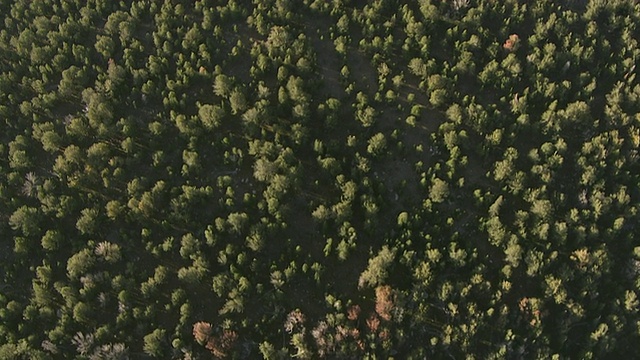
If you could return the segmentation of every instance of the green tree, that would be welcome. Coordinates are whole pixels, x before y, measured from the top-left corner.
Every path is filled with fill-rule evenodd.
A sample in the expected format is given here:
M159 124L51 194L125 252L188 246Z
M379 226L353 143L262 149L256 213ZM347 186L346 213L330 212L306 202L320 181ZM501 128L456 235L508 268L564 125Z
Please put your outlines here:
M104 30L109 34L113 36L114 35L118 35L120 30L120 23L130 20L130 15L123 11L115 11L109 15L106 22L104 26Z
M165 354L166 330L162 329L157 329L150 333L144 336L144 344L143 349L146 354L158 358L162 358Z
M188 233L183 235L181 239L181 246L179 251L182 258L188 259L195 255L198 251L199 246L199 240L192 235L194 234Z
M246 110L248 104L244 94L241 89L234 89L231 93L229 98L231 109L232 114L236 114L241 113Z
M225 115L224 109L218 105L203 104L199 106L198 111L198 117L206 129L212 130L220 126Z
M546 220L550 219L553 209L553 204L548 200L543 199L539 199L534 201L531 207L531 212L541 219Z
M390 249L385 244L375 257L369 259L367 269L360 275L358 285L360 288L367 287L374 287L378 285L382 285L389 275L389 267L392 265L395 258L396 248Z
M73 318L79 323L85 325L90 325L93 321L93 311L89 305L83 302L79 302L74 305L73 311Z
M505 260L514 268L518 267L522 258L523 250L518 241L517 237L512 236L508 244L506 249L504 250L505 254Z
M52 130L44 132L40 140L42 144L45 151L53 153L59 151L61 147L63 139L59 134Z
M58 89L61 95L65 97L69 97L78 98L82 91L87 78L86 73L83 69L73 65L68 68L62 72L62 77L58 86Z
M98 35L94 46L96 50L104 59L112 58L116 47L114 41L110 36Z
M81 215L78 219L76 223L76 227L80 232L80 233L85 235L93 233L96 230L98 222L98 210L93 208L86 208L81 211Z
M427 67L423 60L419 58L415 58L411 59L408 66L411 73L415 75L423 78L427 76Z
M93 265L95 261L92 252L88 249L83 249L70 257L67 262L67 271L69 278L73 279L77 279L81 276L87 273L87 272Z
M34 236L39 234L41 230L40 223L41 215L37 208L35 208L24 205L19 208L10 216L9 220L9 224L13 229L17 231L21 231L24 235L29 237Z
M444 201L449 195L449 186L447 182L438 178L433 178L429 194L429 198L436 203L440 203Z
M192 50L192 51L196 50L198 45L202 42L203 37L198 27L194 24L186 33L182 42L182 47L186 50Z
M106 135L110 133L109 125L113 124L114 114L112 105L105 97L105 96L91 89L85 89L82 93L82 97L83 101L86 105L86 112L88 121L90 126L101 134Z
M519 76L522 72L522 67L519 61L514 53L510 53L502 62L501 66L513 76Z
M401 212L398 216L397 220L397 224L400 226L407 226L409 223L409 214L406 212Z
M41 242L42 248L48 251L53 251L57 250L61 243L63 239L61 234L56 230L47 230L43 236Z
M375 124L375 118L377 114L374 108L370 106L365 106L365 107L356 111L356 118L361 122L364 127L370 127Z
M241 233L244 229L248 223L249 218L247 214L245 213L229 213L227 221L229 225L230 225L232 230L236 233Z
M288 47L290 40L290 35L287 29L281 26L273 26L270 31L266 43L267 50L270 57L274 58L278 56L284 52Z
M267 182L271 181L274 177L278 169L277 164L264 158L260 158L255 161L253 168L254 172L254 177L259 181Z
M386 139L383 133L377 133L371 137L368 141L367 152L374 156L378 156L383 154L386 149Z
M18 135L14 140L9 143L9 152L10 166L15 169L26 169L32 165L32 160L27 151L30 146L28 139L22 135Z
M227 76L223 74L220 74L215 77L213 89L214 89L214 94L223 98L228 98L231 94L233 83L232 79Z

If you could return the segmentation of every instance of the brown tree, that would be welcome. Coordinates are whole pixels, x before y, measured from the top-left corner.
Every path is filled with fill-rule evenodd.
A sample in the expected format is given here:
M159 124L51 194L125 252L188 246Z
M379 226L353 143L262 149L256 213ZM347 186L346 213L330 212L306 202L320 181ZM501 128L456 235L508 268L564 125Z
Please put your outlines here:
M375 291L376 293L376 299L375 310L378 315L383 319L388 321L391 320L391 312L394 307L394 296L392 288L387 285L382 286L378 286Z
M520 44L520 40L518 35L516 34L511 34L508 39L507 39L503 45L504 48L510 52L514 52L515 51L519 48Z
M212 332L212 327L210 323L204 322L196 322L193 327L193 333L194 337L198 343L202 345L206 344L209 340L211 336Z
M228 356L229 352L233 347L236 341L238 336L236 332L225 328L220 336L212 336L213 330L211 323L201 322L194 323L193 330L193 336L199 344L203 345L217 358L224 358Z

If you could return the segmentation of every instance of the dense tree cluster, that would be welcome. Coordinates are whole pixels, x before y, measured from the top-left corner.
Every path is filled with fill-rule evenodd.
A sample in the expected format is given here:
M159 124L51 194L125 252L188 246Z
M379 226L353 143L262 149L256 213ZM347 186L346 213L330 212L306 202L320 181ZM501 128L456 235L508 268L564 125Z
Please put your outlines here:
M636 62L640 57L640 6L634 1L526 1L268 0L126 1L0 0L0 119L0 236L0 359L81 359L332 358L615 358L633 353L640 341L640 241L635 231L640 222L640 86Z

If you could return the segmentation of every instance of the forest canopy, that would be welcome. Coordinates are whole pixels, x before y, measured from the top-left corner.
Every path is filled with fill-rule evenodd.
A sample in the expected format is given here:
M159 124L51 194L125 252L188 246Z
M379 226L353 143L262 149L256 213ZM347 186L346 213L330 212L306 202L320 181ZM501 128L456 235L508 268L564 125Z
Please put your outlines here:
M640 54L640 4L634 0L591 1L391 0L196 0L132 1L0 0L0 239L0 359L187 359L390 358L407 359L624 358L636 352L640 337L640 239L638 235L640 195L640 84L636 67Z

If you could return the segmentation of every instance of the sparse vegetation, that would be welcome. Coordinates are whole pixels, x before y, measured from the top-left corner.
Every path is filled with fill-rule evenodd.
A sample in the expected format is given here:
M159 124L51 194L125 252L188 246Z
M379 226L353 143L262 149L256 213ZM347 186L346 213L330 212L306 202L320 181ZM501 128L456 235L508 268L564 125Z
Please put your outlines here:
M400 2L396 0L128 1L0 0L0 174L0 359L189 359L388 358L409 359L628 358L640 341L640 241L637 234L640 199L640 87L636 63L640 56L640 5L635 1L497 1L473 0Z

